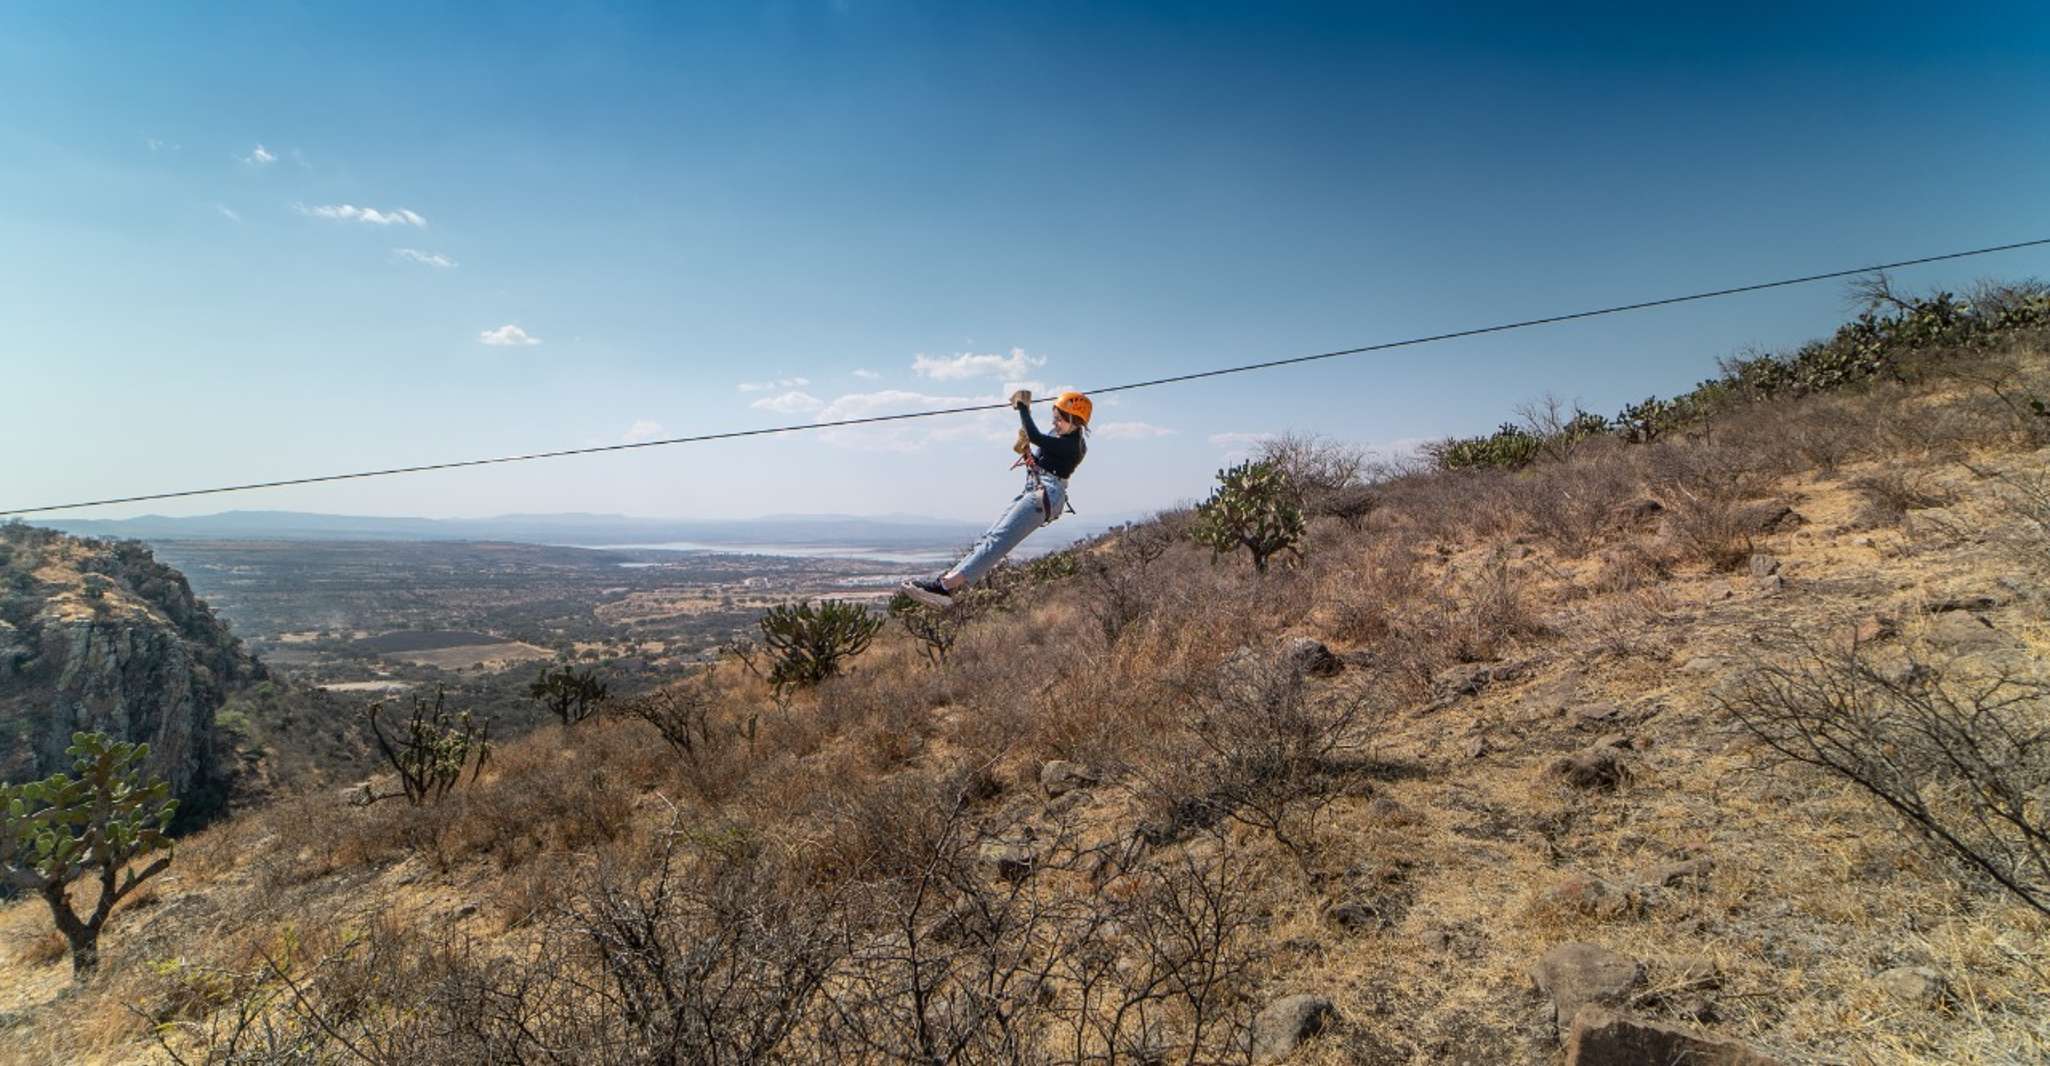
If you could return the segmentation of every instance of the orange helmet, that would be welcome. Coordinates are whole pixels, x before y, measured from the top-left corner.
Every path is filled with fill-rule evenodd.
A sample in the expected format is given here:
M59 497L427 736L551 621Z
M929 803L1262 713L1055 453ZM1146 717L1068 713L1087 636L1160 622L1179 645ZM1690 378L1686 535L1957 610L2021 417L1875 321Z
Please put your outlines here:
M1092 403L1088 397L1080 392L1072 390L1062 391L1053 405L1054 409L1065 413L1079 423L1087 425L1092 411Z

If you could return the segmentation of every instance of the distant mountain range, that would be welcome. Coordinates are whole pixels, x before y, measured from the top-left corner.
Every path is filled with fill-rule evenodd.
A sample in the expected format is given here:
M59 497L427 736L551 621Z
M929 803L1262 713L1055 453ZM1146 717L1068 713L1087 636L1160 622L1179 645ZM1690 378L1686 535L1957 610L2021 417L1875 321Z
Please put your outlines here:
M520 514L471 519L336 515L282 511L231 511L209 515L182 517L148 515L124 519L52 519L34 523L79 536L155 541L244 539L289 540L451 540L594 546L658 545L688 542L709 545L858 547L881 550L962 546L980 535L984 527L974 523L903 514L873 516L783 514L736 520L690 520L592 514ZM1083 520L1080 515L1066 518L1035 539L1032 548L1047 550L1142 515L1119 515Z
M469 519L334 515L283 511L232 511L209 515L182 517L147 515L124 519L51 519L36 523L74 535L148 540L201 539L489 540L566 545L617 545L677 542L777 545L856 545L878 548L961 544L982 532L972 523L916 516L778 515L736 520L684 520L596 514L521 514Z

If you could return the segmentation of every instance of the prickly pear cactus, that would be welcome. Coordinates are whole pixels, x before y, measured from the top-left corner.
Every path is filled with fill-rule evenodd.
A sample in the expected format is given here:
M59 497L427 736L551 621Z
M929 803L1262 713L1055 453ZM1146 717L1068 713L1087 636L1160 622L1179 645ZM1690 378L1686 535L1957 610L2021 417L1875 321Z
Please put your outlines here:
M1296 492L1277 463L1249 461L1219 473L1219 486L1198 509L1192 537L1219 555L1243 548L1251 555L1257 571L1266 572L1270 557L1283 551L1299 554L1295 546L1306 533L1306 523Z
M147 745L112 740L102 733L76 733L67 753L72 756L75 775L60 773L21 785L0 785L0 875L11 885L43 896L71 946L75 974L86 974L98 965L97 936L116 902L170 863L168 853L140 871L129 867L133 860L170 846L166 831L178 807L165 780L145 778L140 767L149 754ZM73 908L64 887L91 872L101 884L101 894L91 913L82 919Z

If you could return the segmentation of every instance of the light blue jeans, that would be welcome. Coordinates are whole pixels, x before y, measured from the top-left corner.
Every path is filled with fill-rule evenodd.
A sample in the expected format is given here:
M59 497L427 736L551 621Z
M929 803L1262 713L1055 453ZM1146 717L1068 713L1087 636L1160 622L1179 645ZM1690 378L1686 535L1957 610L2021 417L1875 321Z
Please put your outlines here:
M979 580L1032 532L1057 518L1064 511L1066 500L1066 485L1064 479L1041 473L1037 479L1028 476L1024 487L1004 513L977 542L966 557L953 567L948 576L962 578L965 586ZM1045 491L1044 502L1041 493L1042 485Z

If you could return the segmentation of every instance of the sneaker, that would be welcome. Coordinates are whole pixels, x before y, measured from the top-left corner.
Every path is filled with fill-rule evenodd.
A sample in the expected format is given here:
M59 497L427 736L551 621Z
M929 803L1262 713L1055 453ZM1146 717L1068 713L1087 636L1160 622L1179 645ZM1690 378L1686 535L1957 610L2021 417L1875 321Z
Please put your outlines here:
M900 585L899 591L913 600L930 607L944 610L954 605L954 601L948 591L938 578L908 580Z

